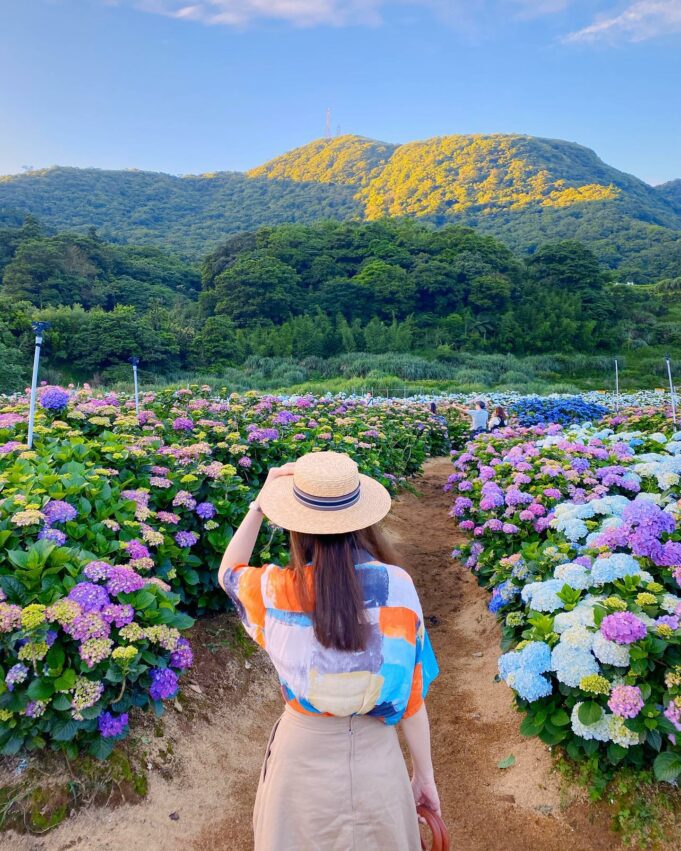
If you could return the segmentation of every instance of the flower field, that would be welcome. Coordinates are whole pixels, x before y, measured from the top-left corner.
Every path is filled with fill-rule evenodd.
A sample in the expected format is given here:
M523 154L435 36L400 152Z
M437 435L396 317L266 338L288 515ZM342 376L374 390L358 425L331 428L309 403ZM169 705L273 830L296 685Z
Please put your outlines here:
M314 450L333 449L350 453L362 469L395 491L432 454L445 454L467 429L454 411L434 417L426 404L303 397L289 400L270 396L214 394L207 386L144 395L138 420L131 398L44 386L40 392L33 449L27 450L27 397L0 400L0 753L9 754L51 746L73 756L84 750L103 759L128 731L133 708L163 710L163 702L177 695L182 674L192 663L192 650L182 633L197 616L226 607L226 599L216 586L216 571L225 546L270 468ZM284 537L280 530L265 527L258 557L263 560L283 558Z
M587 762L601 778L608 778L620 764L652 769L659 780L674 781L681 773L681 438L666 411L652 408L627 408L597 424L516 426L481 436L453 455L454 470L446 487L455 495L451 514L470 537L461 554L482 585L491 591L489 607L501 621L504 653L499 660L499 677L515 691L518 708L524 713L520 731L562 748L574 759Z

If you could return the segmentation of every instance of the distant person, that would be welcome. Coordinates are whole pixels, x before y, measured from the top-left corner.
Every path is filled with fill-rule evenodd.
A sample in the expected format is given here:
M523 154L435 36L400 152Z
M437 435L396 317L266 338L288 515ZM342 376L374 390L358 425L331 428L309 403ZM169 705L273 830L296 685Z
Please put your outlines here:
M482 432L487 430L489 415L484 401L478 400L472 410L462 406L457 409L467 414L471 419L471 435L472 437Z
M508 420L508 415L502 406L497 406L489 422L489 430L492 431L496 429L506 427Z
M430 407L431 413L436 414L437 414L437 406L435 402L433 400L430 404Z

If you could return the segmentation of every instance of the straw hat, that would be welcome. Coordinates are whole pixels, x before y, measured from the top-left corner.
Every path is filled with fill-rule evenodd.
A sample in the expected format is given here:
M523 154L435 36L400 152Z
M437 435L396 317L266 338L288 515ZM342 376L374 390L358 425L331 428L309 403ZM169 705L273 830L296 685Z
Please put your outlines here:
M328 451L306 454L296 461L294 474L273 479L263 488L259 498L260 507L267 518L276 525L292 531L313 534L342 534L363 529L381 520L390 511L391 497L386 488L375 480L358 472L357 463L346 454Z

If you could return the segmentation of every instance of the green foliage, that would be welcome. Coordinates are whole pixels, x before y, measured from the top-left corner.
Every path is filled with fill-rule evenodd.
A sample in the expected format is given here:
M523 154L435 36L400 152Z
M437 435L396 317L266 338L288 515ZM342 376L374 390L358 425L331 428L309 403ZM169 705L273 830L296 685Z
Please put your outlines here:
M180 177L151 172L55 168L0 178L0 212L9 225L17 221L16 211L30 212L56 230L98 228L105 239L166 247L197 259L230 234L283 223L362 218L376 220L388 216L425 218L439 225L450 223L471 224L502 239L515 250L531 253L546 242L577 239L589 245L604 264L620 271L621 279L643 282L681 274L681 204L678 180L655 188L602 162L593 151L570 142L517 135L451 135L398 146L350 135L313 141L244 174L226 172ZM4 257L0 239L0 268Z

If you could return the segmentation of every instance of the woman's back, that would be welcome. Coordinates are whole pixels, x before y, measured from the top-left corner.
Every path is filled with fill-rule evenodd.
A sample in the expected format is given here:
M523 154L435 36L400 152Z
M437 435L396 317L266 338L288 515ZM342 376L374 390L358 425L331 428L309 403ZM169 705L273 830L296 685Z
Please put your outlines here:
M316 638L312 619L300 603L299 580L293 570L270 564L263 568L239 567L224 577L225 589L235 602L248 633L266 649L279 675L285 700L297 711L343 716L360 714L380 717L385 723L393 724L419 710L428 686L437 673L437 664L424 628L421 607L411 577L402 568L374 560L368 555L355 566L364 601L366 622L365 649L351 652L323 646ZM308 564L310 585L314 567Z

